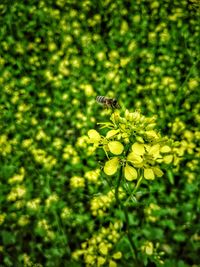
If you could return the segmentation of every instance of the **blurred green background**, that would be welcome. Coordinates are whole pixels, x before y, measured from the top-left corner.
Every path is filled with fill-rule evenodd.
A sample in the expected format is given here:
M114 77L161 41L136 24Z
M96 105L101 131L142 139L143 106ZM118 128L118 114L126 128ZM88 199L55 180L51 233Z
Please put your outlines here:
M168 170L163 177L152 182L150 189L145 188L138 202L139 208L129 207L133 237L145 266L200 266L199 254L200 248L200 198L199 193L200 183L199 156L200 124L199 55L199 2L186 0L115 0L95 1L89 0L7 1L0 2L0 226L0 266L45 266L49 267L70 266L91 266L83 256L77 256L84 243L100 232L103 227L112 233L109 227L116 224L121 218L120 212L108 193L109 189L100 171L98 160L88 149L86 141L88 129L97 128L96 122L108 120L108 112L95 102L96 95L104 95L117 98L122 106L132 111L140 109L145 116L156 115L159 128L162 133L180 142L179 153L180 159L175 167ZM107 264L94 266L132 266L130 249L123 237L115 242L107 256ZM141 247L144 242L153 242L155 249L153 255L142 256ZM120 258L114 254L119 251L123 254Z

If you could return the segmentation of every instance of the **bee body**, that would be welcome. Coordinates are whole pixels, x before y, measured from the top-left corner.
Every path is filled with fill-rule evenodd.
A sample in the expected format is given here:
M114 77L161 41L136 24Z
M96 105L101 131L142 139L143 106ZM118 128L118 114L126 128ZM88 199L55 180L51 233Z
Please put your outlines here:
M120 106L117 100L113 98L109 98L104 96L97 96L96 99L97 102L104 105L106 108L119 109L120 107Z

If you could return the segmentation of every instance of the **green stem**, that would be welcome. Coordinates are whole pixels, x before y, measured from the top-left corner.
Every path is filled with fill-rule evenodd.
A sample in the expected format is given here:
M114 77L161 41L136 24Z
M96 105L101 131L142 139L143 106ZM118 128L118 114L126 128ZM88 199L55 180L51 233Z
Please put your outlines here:
M137 182L137 183L133 191L131 192L130 193L125 203L127 203L131 197L132 198L133 198L136 192L140 186L143 180L143 176L141 175ZM137 201L134 201L135 204Z
M125 218L125 220L126 234L130 244L132 252L135 265L134 265L135 267L140 266L138 261L137 254L137 249L132 239L131 233L130 230L130 224L129 220L128 211L125 205L120 201L119 194L119 189L122 178L122 168L123 170L122 166L120 169L118 178L117 183L115 190L115 197L117 205L120 207L124 214Z
M138 189L139 188L141 184L143 179L143 175L141 175L132 193L133 194L135 194Z

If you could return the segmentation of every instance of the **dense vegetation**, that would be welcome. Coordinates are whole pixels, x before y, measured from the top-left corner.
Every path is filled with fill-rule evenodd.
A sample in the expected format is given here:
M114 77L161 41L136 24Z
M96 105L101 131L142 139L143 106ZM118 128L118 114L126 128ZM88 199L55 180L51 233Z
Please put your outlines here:
M199 166L200 150L200 125L199 51L199 0L115 0L95 1L91 0L75 1L71 0L15 1L0 1L0 199L0 267L38 266L55 267L107 266L111 267L148 266L162 266L195 267L200 266L199 252L200 248L200 170ZM111 109L106 109L94 100L99 95L117 98L121 108L113 113ZM131 141L132 153L137 150L140 158L147 152L145 164L138 164L138 155L130 155L126 146ZM165 136L160 145L149 151L151 138L156 145L160 136ZM159 166L153 166L160 154L169 152L174 155L163 156L164 160L158 160ZM101 126L109 127L110 116L115 118L110 132ZM118 156L114 157L115 165L106 158L124 153L124 158ZM129 131L133 121L129 118L137 119L137 127ZM138 184L139 176L144 173L143 181ZM134 165L127 166L128 158ZM123 165L124 170L119 168L118 163ZM140 121L137 116L145 116ZM115 116L121 116L119 121ZM155 158L150 162L150 156ZM120 132L123 127L124 135Z

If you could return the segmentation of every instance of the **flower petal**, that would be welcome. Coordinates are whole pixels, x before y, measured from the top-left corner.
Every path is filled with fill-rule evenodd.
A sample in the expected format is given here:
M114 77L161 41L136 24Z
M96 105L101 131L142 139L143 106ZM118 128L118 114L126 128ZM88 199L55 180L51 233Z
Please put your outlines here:
M90 139L91 144L92 143L99 142L101 138L100 134L96 131L96 130L92 129L88 131L88 135Z
M144 145L139 143L134 143L132 146L132 150L135 154L140 155L144 155L145 151Z
M118 141L112 141L108 143L108 147L111 153L116 154L114 155L119 155L123 152L124 148L123 144Z
M153 171L156 176L158 177L162 177L164 173L163 172L160 168L156 167L153 167Z
M130 181L137 179L137 173L136 169L131 166L127 164L124 169L124 175L127 180Z
M145 168L147 169L144 169L144 178L148 180L154 180L155 179L155 175L154 174L153 169L149 168Z
M173 156L171 155L167 155L163 157L163 159L164 163L169 164L172 162L173 158Z
M110 175L111 175L115 174L118 168L119 164L119 159L116 157L112 158L111 160L109 160L105 163L104 170L105 174Z
M119 251L115 253L112 255L113 260L114 259L118 259L122 258L122 255L121 251Z
M152 155L156 155L159 154L160 149L160 145L158 144L151 146L148 152L148 153Z
M152 139L157 139L159 137L157 133L155 132L157 131L151 130L145 132L147 136L147 138Z
M143 162L143 160L141 156L136 154L134 153L136 152L132 152L128 154L127 159L129 161L133 164L139 164Z
M106 137L107 138L113 137L115 135L119 132L119 128L118 130L111 130L107 132Z
M152 255L153 253L153 243L152 242L148 242L148 244L146 246L145 251L147 255Z
M161 147L160 152L163 153L167 153L171 151L171 148L169 146L165 145L166 146Z

